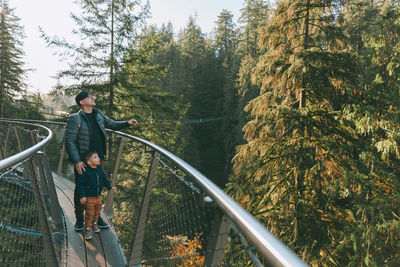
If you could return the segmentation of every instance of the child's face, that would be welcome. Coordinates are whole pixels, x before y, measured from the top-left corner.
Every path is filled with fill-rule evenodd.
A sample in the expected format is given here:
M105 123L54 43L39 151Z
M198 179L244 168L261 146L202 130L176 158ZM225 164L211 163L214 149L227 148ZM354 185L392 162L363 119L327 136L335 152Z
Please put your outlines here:
M89 158L87 161L88 165L91 166L100 166L101 162L101 160L98 155L97 153L93 153Z

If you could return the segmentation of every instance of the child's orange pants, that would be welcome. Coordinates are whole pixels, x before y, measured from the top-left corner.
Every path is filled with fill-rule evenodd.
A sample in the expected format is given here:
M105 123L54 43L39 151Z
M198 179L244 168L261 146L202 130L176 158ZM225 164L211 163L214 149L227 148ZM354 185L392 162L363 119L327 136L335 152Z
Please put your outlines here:
M102 197L100 196L96 197L87 197L85 212L85 227L90 227L92 226L92 222L97 222L100 214L102 202Z

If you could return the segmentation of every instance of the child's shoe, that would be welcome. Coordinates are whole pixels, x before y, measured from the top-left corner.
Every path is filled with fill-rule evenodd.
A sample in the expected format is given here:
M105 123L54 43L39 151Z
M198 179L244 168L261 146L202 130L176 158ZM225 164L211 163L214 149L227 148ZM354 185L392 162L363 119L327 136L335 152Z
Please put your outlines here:
M86 227L85 230L85 237L84 235L85 240L89 240L92 239L92 232L90 228L91 227Z
M93 224L92 229L94 233L99 233L100 232L100 228L99 228L97 223L93 222Z

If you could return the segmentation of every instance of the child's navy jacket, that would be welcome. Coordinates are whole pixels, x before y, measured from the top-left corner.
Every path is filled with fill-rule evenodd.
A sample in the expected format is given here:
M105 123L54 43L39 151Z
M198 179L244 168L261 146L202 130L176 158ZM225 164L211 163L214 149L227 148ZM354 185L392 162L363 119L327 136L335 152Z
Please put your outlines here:
M77 186L80 198L87 197L96 197L100 195L104 186L110 190L112 187L110 183L107 179L103 170L102 167L98 166L96 168L92 168L89 166L87 166L85 171L80 175L78 177L76 186Z

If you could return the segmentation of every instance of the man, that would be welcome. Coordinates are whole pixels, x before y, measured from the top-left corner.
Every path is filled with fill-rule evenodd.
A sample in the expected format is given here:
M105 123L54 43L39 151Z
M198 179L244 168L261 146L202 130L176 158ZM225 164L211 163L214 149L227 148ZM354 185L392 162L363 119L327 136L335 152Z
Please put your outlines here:
M69 159L74 165L75 182L77 181L77 177L84 171L86 166L81 158L87 151L96 151L101 159L101 165L104 169L103 161L106 153L107 146L106 141L106 127L115 130L120 130L131 125L137 126L137 122L134 118L128 121L115 121L105 116L101 111L94 108L95 104L95 96L86 91L82 91L75 97L76 103L82 108L79 112L71 115L67 121L66 132L66 137L65 141L66 149ZM79 195L76 187L75 186L74 197L75 213L76 217L75 230L79 231L83 230L84 214L84 207L80 202ZM108 224L99 216L98 225L99 228L108 228Z

